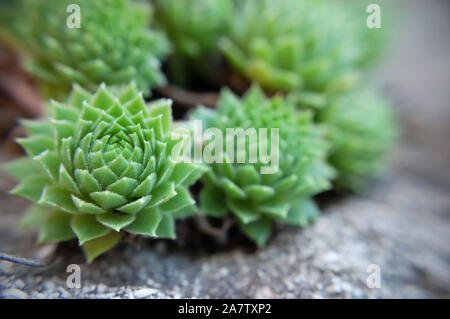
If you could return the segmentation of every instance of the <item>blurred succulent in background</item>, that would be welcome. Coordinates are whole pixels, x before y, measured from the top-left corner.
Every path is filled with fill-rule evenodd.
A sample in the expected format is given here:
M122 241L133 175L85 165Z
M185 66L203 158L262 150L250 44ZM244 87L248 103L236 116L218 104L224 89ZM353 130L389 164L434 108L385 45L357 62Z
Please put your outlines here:
M218 57L217 43L219 38L224 34L232 16L232 1L228 0L155 0L155 21L167 34L174 46L174 49L169 60L168 60L172 77L176 82L181 83L186 82L188 76L191 71L196 73L207 72Z
M224 154L224 163L209 163L209 170L204 176L203 181L204 185L199 197L202 213L213 216L225 216L228 210L235 216L242 231L259 246L263 246L270 236L273 220L303 226L316 216L318 209L311 199L312 195L330 188L329 179L335 174L325 161L328 148L327 142L323 139L321 130L312 123L311 112L298 112L292 104L288 104L279 96L272 99L266 99L262 90L255 86L248 91L241 100L227 90L223 90L216 110L200 108L191 114L193 119L201 119L204 126L217 128L226 134L226 128L256 128L279 129L279 151L268 140L267 144L272 153L278 151L279 159L279 169L274 173L262 174L260 169L267 165L260 156L256 163L251 163L247 154L244 163L228 163ZM261 148L262 142L248 139L244 142L246 151Z
M3 26L17 41L27 59L27 68L41 80L44 95L54 98L65 98L70 90L71 83L75 82L90 90L94 90L101 83L112 85L122 85L134 80L139 89L148 95L150 87L165 84L165 78L160 69L160 59L167 55L169 50L169 43L163 34L149 28L151 9L146 3L132 0L76 0L81 10L80 28L68 28L67 21L70 14L67 10L68 5L74 2L69 0L49 0L43 1L19 0L10 8L15 16Z
M361 17L366 14L364 9L359 15L355 14L356 10L349 10L351 6L341 2L318 0L249 0L237 2L233 21L226 36L220 40L219 47L231 65L246 78L260 84L266 89L273 91L297 91L299 102L316 107L325 106L330 94L344 91L354 86L360 79L360 68L376 55L369 52L370 40L363 38L367 28Z
M171 156L175 141L171 136L172 117L170 100L158 100L146 105L135 85L130 85L116 95L111 94L103 84L93 96L76 85L65 105L53 102L52 108L53 114L49 120L23 121L30 135L18 141L26 150L28 156L7 164L6 169L21 182L12 192L38 203L29 209L23 220L23 225L39 227L39 242L61 241L77 237L89 262L116 244L124 232L155 237L174 238L174 218L184 216L196 208L186 186L198 179L203 170L193 164L174 162Z
M194 1L188 0L155 0L155 17L156 23L162 27L174 45L176 54L186 55L187 57L197 58L217 49L217 42L220 36L224 34L232 13L232 1L226 0L198 0Z
M383 160L387 152L392 146L396 139L397 129L395 113L388 101L369 88L355 90L344 95L335 98L329 106L319 111L317 121L323 124L328 132L327 136L333 146L330 155L330 162L338 171L337 185L354 190L362 188L366 183L367 178L377 173L384 164Z

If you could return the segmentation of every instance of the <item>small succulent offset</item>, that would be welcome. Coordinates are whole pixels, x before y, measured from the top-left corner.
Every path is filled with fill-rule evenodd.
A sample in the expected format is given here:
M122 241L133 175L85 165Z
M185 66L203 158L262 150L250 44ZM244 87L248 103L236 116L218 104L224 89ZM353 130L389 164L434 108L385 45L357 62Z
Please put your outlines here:
M349 15L348 6L342 3L337 4L333 1L313 0L247 0L237 2L233 20L228 33L219 43L220 48L230 64L245 77L271 91L293 91L300 92L299 97L301 103L317 107L325 105L330 94L347 90L355 85L360 78L359 69L365 59L370 56L361 43L360 30L365 28L365 25L355 25L353 16Z
M80 87L75 86L67 102L63 104L52 102L52 114L49 120L35 120L23 122L30 136L19 140L29 156L7 164L6 169L21 182L11 192L36 202L23 218L23 225L39 227L39 242L55 242L77 238L84 251L89 262L115 245L125 232L135 234L155 237L174 238L174 218L184 216L196 209L187 187L198 178L204 171L194 164L174 161L171 156L177 140L171 137L172 124L171 101L165 99L157 100L147 105L133 83L116 94L112 93L102 84L93 96Z
M334 171L326 162L328 145L322 134L322 130L313 124L310 112L298 112L293 104L289 104L279 96L267 100L260 87L254 86L240 99L227 90L222 91L216 110L201 108L192 113L192 119L202 119L203 126L218 128L226 135L226 128L258 129L263 128L279 130L279 149L271 152L279 151L279 167L276 172L264 175L260 169L265 165L261 156L254 164L246 157L244 163L228 163L224 154L224 163L212 163L202 179L204 185L199 197L201 212L213 216L225 216L229 211L234 215L242 231L259 246L263 246L269 238L272 228L272 222L277 221L304 226L317 215L318 209L310 197L331 187L329 179L334 176ZM246 139L246 150L259 149L261 143ZM268 148L277 147L267 142Z
M125 85L134 80L139 89L148 95L149 87L165 84L165 78L160 69L160 60L169 53L169 43L163 34L149 28L151 8L147 3L131 0L80 0L76 1L66 0L48 0L42 1L20 0L12 8L21 12L7 26L16 37L28 60L27 68L41 80L43 93L51 98L65 98L70 90L71 83L75 82L87 89L94 90L101 83L112 85ZM80 6L80 28L68 28L67 21L71 13L66 9L72 2Z
M329 106L318 112L318 122L323 124L327 131L327 135L332 147L329 161L338 170L337 184L342 187L354 190L362 189L365 185L367 178L378 172L383 165L383 160L387 152L393 145L398 134L395 112L390 104L373 90L368 88L363 88L335 98Z

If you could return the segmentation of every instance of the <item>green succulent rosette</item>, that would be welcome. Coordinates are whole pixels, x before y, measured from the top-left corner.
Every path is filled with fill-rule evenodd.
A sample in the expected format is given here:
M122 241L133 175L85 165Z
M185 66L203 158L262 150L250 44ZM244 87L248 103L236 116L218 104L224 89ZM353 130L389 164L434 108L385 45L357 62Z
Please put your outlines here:
M173 138L172 133L171 101L164 99L145 104L142 95L133 83L116 94L112 93L102 84L93 96L76 85L66 103L52 102L52 115L46 120L29 120L22 122L28 131L28 137L17 140L25 149L28 155L6 165L6 169L21 182L11 192L35 202L25 215L21 224L39 228L39 242L56 242L77 238L84 251L89 262L115 245L125 233L164 238L175 238L174 219L190 213L196 209L187 187L202 174L203 170L195 164L175 161L173 157L178 155L174 147L180 138Z
M237 2L233 21L227 34L219 42L220 48L230 64L240 73L252 82L257 82L266 89L273 91L295 92L297 101L315 107L323 107L335 93L345 91L355 86L362 77L360 72L363 66L376 56L369 49L373 43L365 42L378 36L371 30L372 37L366 40L364 36L369 33L362 16L367 14L361 6L361 13L348 3L319 0L249 0Z
M329 160L338 172L336 183L341 187L353 190L359 190L365 186L369 177L374 176L384 166L387 153L395 143L398 133L396 114L391 104L374 90L369 88L361 88L338 97L326 108L319 111L317 121L323 125L328 132L327 136L332 146Z
M147 95L151 87L165 84L165 78L160 69L161 64L160 60L169 53L169 43L162 33L150 28L151 7L142 1L128 0L46 0L42 1L28 0L19 0L9 9L13 11L13 18L4 26L11 34L22 49L27 69L39 78L44 95L57 99L65 98L74 82L89 90L94 90L101 82L110 85L125 85L134 80L139 88ZM80 7L80 28L70 28L67 23L75 12L67 9L72 3Z
M216 110L201 108L192 113L192 119L201 119L205 128L217 128L226 136L227 128L256 129L265 128L269 129L278 129L279 136L278 149L278 170L264 174L261 168L267 166L267 159L260 156L253 163L247 154L243 162L233 161L228 163L226 153L222 162L213 162L208 165L209 169L203 178L203 188L199 197L201 210L204 214L219 217L231 212L237 221L240 228L247 236L259 246L264 246L270 236L273 222L278 221L296 225L304 226L317 215L318 209L311 197L319 192L329 189L331 185L330 180L334 175L334 171L326 162L326 156L329 147L321 129L313 124L310 112L299 112L294 106L278 96L268 100L259 87L253 86L241 100L226 89L222 91ZM245 140L245 148L249 153L251 149L258 150L262 147L261 140L252 140L249 138ZM276 151L276 144L272 144L272 133L268 133L267 148ZM208 144L204 142L204 152L207 152Z

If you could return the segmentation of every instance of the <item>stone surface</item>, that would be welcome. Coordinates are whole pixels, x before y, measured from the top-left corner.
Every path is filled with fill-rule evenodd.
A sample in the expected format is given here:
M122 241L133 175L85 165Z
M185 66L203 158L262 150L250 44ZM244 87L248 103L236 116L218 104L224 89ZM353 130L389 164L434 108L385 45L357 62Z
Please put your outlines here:
M58 258L47 268L30 268L0 261L0 298L172 298L189 297L316 298L411 298L450 297L450 151L449 147L450 129L449 63L450 43L445 30L449 30L448 14L450 7L448 1L402 1L404 21L398 24L398 38L380 76L386 84L386 90L399 106L404 132L404 136L385 174L373 183L365 193L357 195L334 196L324 202L324 212L314 225L305 229L281 226L277 235L266 248L250 253L239 247L211 254L189 253L180 248L168 247L164 241L157 245L144 242L140 248L124 243L89 266L84 264L80 251L65 246L59 249ZM5 194L14 182L1 174L0 179L0 251L34 257L39 248L34 244L34 234L27 231L14 229L14 224L27 204L24 200ZM66 266L72 263L81 264L81 288L68 288ZM377 264L381 272L381 287L372 289L367 287L368 265Z

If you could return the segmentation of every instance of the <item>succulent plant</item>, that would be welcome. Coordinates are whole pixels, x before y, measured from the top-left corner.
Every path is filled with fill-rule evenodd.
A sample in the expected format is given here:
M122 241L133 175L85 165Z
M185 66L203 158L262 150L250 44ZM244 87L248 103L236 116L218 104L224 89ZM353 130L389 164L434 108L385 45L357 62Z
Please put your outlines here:
M217 42L220 36L224 35L228 23L232 13L232 1L226 0L199 0L195 1L187 0L155 0L155 19L158 25L162 27L175 46L175 52L193 58L197 58L217 49Z
M331 143L330 162L338 171L337 184L346 188L357 190L365 186L367 178L378 172L383 165L385 155L394 143L398 134L397 129L395 113L390 103L379 95L374 90L367 88L354 90L344 95L335 98L331 104L318 112L317 121L323 124L328 132L327 136Z
M363 43L361 30L366 29L365 22L357 17L361 24L355 23L355 15L350 15L349 6L345 3L338 3L334 1L312 0L284 0L278 1L262 0L237 1L234 19L226 36L220 40L219 45L230 64L245 77L269 90L276 91L294 91L298 93L298 100L303 104L319 107L326 105L330 94L344 91L354 86L359 80L361 76L359 72L364 60L372 58Z
M325 161L328 148L321 129L313 124L310 111L300 112L293 105L288 103L279 96L267 100L260 87L253 86L241 100L226 89L222 91L216 110L200 108L191 114L193 119L202 119L203 126L217 128L226 135L226 128L256 129L264 128L279 130L279 147L277 155L279 159L279 170L264 174L261 169L268 162L260 157L253 163L247 155L244 162L227 162L225 154L223 163L215 162L211 163L203 178L203 188L199 197L201 212L213 216L224 216L228 211L234 215L242 231L259 246L263 246L270 236L273 220L303 226L316 216L318 210L311 196L330 187L329 179L335 174ZM261 141L248 139L245 144L246 150L262 148ZM268 141L268 148L273 147L272 152L277 151L276 146Z
M85 253L89 262L115 245L124 233L128 233L155 237L174 238L174 218L184 216L195 209L194 202L189 193L187 186L201 176L202 169L195 164L173 161L174 144L178 141L171 136L172 124L171 101L165 99L157 100L146 105L135 85L130 85L116 94L111 93L105 85L101 85L93 96L79 86L75 86L67 102L63 104L52 101L52 114L49 120L35 120L22 122L30 136L19 140L29 156L7 164L6 169L21 182L11 192L35 202L23 219L25 225L39 227L39 242L60 241L77 238Z
M73 81L87 89L94 90L101 83L112 85L124 85L134 80L139 89L148 94L149 88L165 83L165 78L160 69L160 59L169 53L169 43L163 34L149 28L151 7L141 1L127 0L79 0L75 3L80 6L80 28L68 28L67 21L71 13L67 11L68 5L75 2L71 0L48 0L44 1L20 0L13 6L15 19L6 26L20 43L27 58L27 68L41 80L44 95L54 98L65 98L70 90Z
M219 63L220 59L220 55L217 48L217 43L219 39L225 32L232 15L232 1L228 0L155 0L155 20L158 26L165 31L173 44L174 48L168 60L169 74L172 81L180 85L186 86L193 77L207 79L214 79L214 70Z

